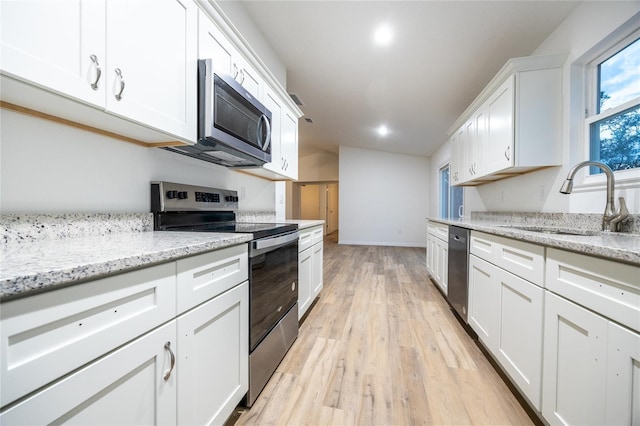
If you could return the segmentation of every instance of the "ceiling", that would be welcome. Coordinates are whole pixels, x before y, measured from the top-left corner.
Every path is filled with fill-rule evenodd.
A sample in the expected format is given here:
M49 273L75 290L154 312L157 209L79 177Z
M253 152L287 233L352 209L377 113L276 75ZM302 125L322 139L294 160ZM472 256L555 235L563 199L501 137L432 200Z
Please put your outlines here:
M246 10L287 68L287 91L300 97L305 118L313 119L312 125L301 119L299 126L300 156L323 151L337 152L340 145L429 157L446 141L448 129L510 57L528 56L570 13L579 2L572 1L270 1L242 0ZM382 23L392 28L393 38L388 46L373 44L373 31ZM375 128L384 123L390 131L386 137L379 137Z

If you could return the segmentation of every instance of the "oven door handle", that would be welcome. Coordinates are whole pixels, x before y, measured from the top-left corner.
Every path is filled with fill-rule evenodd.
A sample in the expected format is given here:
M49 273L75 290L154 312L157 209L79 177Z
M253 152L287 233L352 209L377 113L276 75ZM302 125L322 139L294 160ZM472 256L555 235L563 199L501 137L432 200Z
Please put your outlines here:
M298 231L280 236L269 238L261 239L254 241L254 247L256 250L271 249L286 245L294 241L298 240L299 236Z

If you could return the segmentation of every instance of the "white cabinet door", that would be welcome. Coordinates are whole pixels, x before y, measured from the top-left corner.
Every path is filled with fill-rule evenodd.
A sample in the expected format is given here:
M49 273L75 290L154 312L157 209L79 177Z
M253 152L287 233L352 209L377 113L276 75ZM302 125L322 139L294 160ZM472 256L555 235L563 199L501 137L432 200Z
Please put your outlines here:
M299 253L298 262L298 273L299 277L298 288L298 319L300 320L309 307L313 299L313 290L312 286L313 280L313 269L312 265L313 261L312 256L312 247Z
M436 244L436 237L428 232L427 237L426 262L426 266L427 270L431 276L435 278L435 263L437 247Z
M176 326L174 320L167 324L139 338L24 400L0 414L0 423L8 425L33 425L56 424L85 425L93 424L114 425L169 425L176 424L176 375L178 366L172 363L172 357L176 352Z
M474 151L476 139L475 137L476 133L475 120L471 117L464 125L464 138L462 142L463 159L462 166L463 181L471 180L474 177L472 164L474 161Z
M295 114L287 110L286 109L282 119L281 153L283 164L283 169L285 176L295 179L298 179L298 120Z
M487 102L487 135L486 144L487 152L485 173L490 174L514 166L514 126L515 106L514 93L515 75L511 75L492 95Z
M606 425L640 425L640 334L633 332L609 321L607 372Z
M105 100L105 2L88 0L76 1L67 0L54 2L41 0L39 1L0 1L0 68L3 73L59 93L79 99L85 102L103 108Z
M435 258L436 268L435 272L436 274L436 280L445 295L449 294L448 293L448 241L444 241L438 238L435 240L436 246L436 260Z
M312 252L312 299L314 299L318 296L321 291L323 287L323 243L321 242L316 244L311 248Z
M542 376L543 311L544 289L501 269L496 268L496 277L499 283L500 299L498 317L498 328L497 351L494 355L512 379L536 409L540 410Z
M106 80L107 88L106 107L108 111L151 127L196 142L197 49L197 8L192 0L164 0L151 2L150 1L107 1L106 38L107 53Z
M546 421L553 425L607 425L605 416L607 355L607 334L608 320L547 291L545 295L545 312L542 411Z
M199 25L198 48L198 59L212 59L212 63L215 72L235 77L233 73L234 58L237 54L237 52L230 42L208 17L204 12L199 11L198 23Z
M263 167L276 173L283 174L282 153L282 130L283 108L282 103L278 96L272 90L266 90L264 97L264 106L272 113L271 132L271 162L264 165Z
M248 328L248 281L178 317L177 321L178 333L178 425L222 425L248 390Z
M500 290L497 276L499 268L473 255L469 256L469 281L468 304L468 321L473 330L477 333L479 338L492 353L496 353L498 346L498 334L499 292Z

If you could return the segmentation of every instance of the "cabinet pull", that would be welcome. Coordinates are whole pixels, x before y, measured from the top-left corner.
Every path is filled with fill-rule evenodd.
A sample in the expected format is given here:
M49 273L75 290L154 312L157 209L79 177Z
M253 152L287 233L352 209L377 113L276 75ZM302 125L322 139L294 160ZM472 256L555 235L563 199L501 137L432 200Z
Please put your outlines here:
M115 95L115 99L119 102L122 98L122 94L124 90L125 86L125 82L123 77L122 72L119 68L115 68L115 72L118 77L120 81L120 91Z
M240 84L243 84L245 79L245 75L244 70L241 70L240 73L241 77L240 82Z
M96 71L96 76L95 80L91 85L90 87L94 90L98 90L98 83L101 77L101 69L99 65L97 57L95 54L90 54L90 59L95 67Z
M509 145L506 149L504 154L507 160L510 161L510 147Z
M165 343L164 348L169 351L171 359L171 363L170 368L164 375L163 377L166 382L170 377L175 365L175 356L173 352L170 347L170 343L169 341Z
M239 71L237 64L234 63L233 66L233 78L236 79L238 77Z

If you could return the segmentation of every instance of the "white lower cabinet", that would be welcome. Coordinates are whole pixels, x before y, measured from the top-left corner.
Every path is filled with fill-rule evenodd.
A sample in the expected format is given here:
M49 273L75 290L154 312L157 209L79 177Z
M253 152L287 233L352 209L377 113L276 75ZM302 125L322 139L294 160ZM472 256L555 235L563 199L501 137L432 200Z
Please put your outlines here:
M536 409L540 409L541 403L542 372L543 324L544 289L501 269L498 269L499 292L498 333L496 358L514 382L522 391Z
M545 315L545 347L543 403L542 412L545 419L552 425L640 425L640 335L553 293L547 291Z
M609 321L607 376L606 388L607 392L605 425L640 425L640 334L622 327Z
M177 425L208 425L223 424L248 390L248 329L248 281L178 317L177 321L178 335L177 342L179 350L178 355L178 410Z
M172 350L174 355L176 350L176 324L174 320L115 351L57 382L14 406L0 414L0 423L6 425L30 425L59 424L82 425L92 424L119 425L134 424L139 425L176 424L176 382L177 366L172 366Z
M546 292L544 343L545 352L544 359L544 380L542 414L551 425L605 425L606 381L606 370L607 334L608 320L552 293Z
M1 377L3 398L0 424L13 425L57 424L154 425L198 424L222 425L248 390L248 286L247 244L220 249L213 252L3 303L0 309L2 364ZM183 314L175 310L181 294L186 295ZM193 293L195 286L205 287L206 291Z
M483 344L497 361L522 393L537 410L541 408L544 289L522 277L530 277L529 268L522 265L540 265L543 258L543 251L541 247L485 234L473 232L470 243L471 251L469 262L468 322ZM516 253L519 262L514 264Z
M448 289L448 226L444 224L433 222L428 222L427 229L427 247L426 260L427 270L435 282L445 295L447 295Z
M300 231L298 262L298 320L302 318L321 291L323 287L323 230L322 225Z
M492 353L496 352L498 345L498 322L497 318L499 311L499 287L497 275L497 267L473 255L469 256L469 280L468 303L468 322L472 329L477 333L479 338L483 343Z

